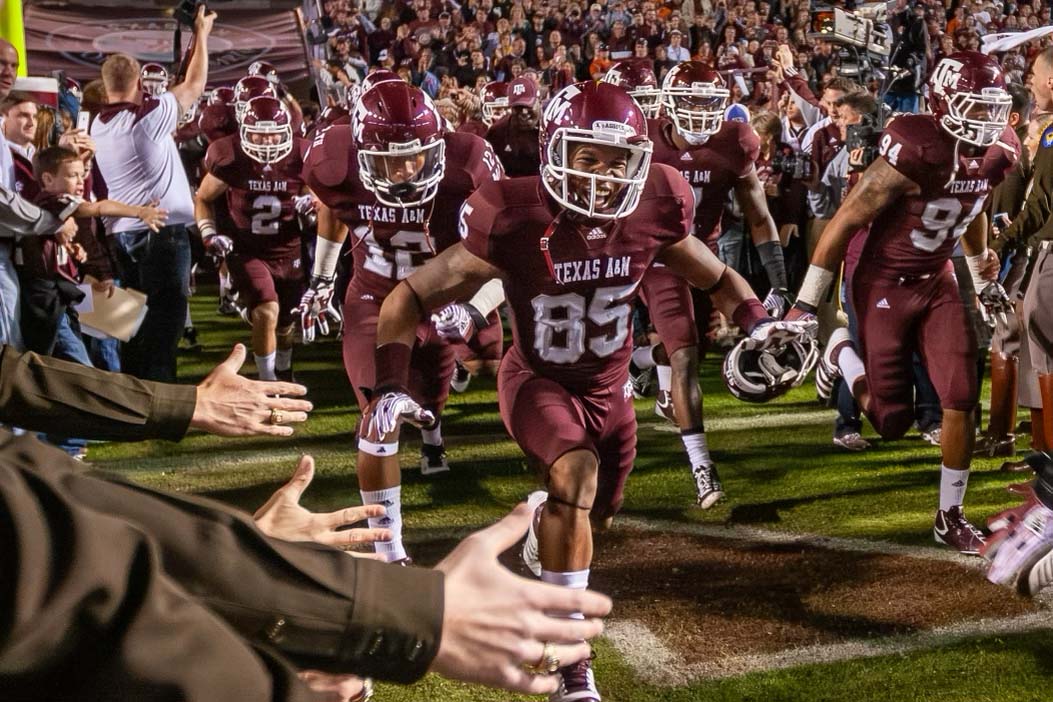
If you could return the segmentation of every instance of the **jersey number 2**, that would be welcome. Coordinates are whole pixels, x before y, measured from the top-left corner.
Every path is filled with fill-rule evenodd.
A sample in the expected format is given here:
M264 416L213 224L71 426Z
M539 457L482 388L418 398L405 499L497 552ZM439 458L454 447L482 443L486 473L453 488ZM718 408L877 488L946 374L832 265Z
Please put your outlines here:
M280 225L279 220L282 213L282 204L279 198L273 195L259 195L253 201L252 207L255 212L252 218L251 230L254 235L278 235Z

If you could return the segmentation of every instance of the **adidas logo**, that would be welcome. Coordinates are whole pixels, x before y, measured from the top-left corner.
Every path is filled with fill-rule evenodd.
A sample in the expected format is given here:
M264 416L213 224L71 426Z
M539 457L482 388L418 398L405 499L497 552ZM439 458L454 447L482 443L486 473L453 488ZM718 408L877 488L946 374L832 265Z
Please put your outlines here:
M876 304L876 308L881 309L890 309L890 305L886 298L881 298Z
M374 301L375 299L374 295L367 293L360 295L360 299L364 301Z
M378 455L380 454L384 454L386 453L386 449L382 446L378 446L375 450Z
M691 161L692 157L689 153L685 152L681 156L680 160L685 161Z
M965 482L961 480L959 480L951 484L953 487L960 488L965 486Z
M508 146L507 144L504 150L506 152L511 152L512 150L512 148L510 144Z
M586 239L591 240L605 239L607 235L604 230L598 227L593 229L587 234Z

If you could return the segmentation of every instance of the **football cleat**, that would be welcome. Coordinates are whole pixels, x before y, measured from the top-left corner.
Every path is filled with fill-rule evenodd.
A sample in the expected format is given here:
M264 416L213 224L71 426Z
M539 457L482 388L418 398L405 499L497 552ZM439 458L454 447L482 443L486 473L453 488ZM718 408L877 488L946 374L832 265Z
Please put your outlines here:
M675 425L677 423L674 404L670 391L663 390L659 390L656 399L654 409L656 416L665 419Z
M549 702L601 702L601 697L596 686L595 679L591 664L591 660L587 658L575 664L559 669L560 681L559 689L549 696Z
M961 506L955 506L948 510L939 510L936 515L933 530L935 542L949 546L966 555L979 555L980 551L984 544L984 538L981 532L966 519Z
M701 464L692 467L692 473L695 479L697 495L696 504L703 510L708 509L723 499L725 495L716 467L712 464Z
M850 432L833 436L833 444L838 447L850 451L859 452L870 448L869 442L864 439L859 432Z
M835 382L841 375L841 371L837 363L835 354L840 352L841 347L847 343L851 343L851 337L847 328L842 327L835 330L831 335L824 351L816 367L815 380L817 396L822 403L829 403L832 397Z
M1020 593L1026 596L1033 597L1046 588L1053 584L1053 543L1049 550L1030 567L1026 572L1022 572L1017 586Z
M456 361L454 371L450 383L451 389L458 393L462 393L466 391L472 378L471 373L458 361Z
M240 314L236 298L236 294L231 290L227 290L220 298L218 309L218 314L225 316L235 316Z
M941 425L934 425L920 432L921 438L934 446L941 447L942 429Z
M421 448L421 471L423 476L431 475L450 471L443 444L435 445L422 443Z
M522 549L522 559L527 568L537 577L541 576L542 569L539 554L539 545L537 533L542 511L548 497L547 491L535 491L528 496L527 503L533 511L533 516Z
M179 353L197 353L203 350L203 345L199 342L197 330L192 325L184 328L178 349Z

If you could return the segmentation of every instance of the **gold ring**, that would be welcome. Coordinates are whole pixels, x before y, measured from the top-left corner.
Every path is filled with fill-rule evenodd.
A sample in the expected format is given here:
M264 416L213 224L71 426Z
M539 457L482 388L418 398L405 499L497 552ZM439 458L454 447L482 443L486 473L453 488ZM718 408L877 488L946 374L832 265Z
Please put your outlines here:
M523 668L529 673L536 676L556 674L560 667L560 660L555 654L553 643L545 642L541 658L534 664L524 663Z
M285 419L284 415L282 411L276 408L272 408L269 420L272 425L279 425L284 423Z

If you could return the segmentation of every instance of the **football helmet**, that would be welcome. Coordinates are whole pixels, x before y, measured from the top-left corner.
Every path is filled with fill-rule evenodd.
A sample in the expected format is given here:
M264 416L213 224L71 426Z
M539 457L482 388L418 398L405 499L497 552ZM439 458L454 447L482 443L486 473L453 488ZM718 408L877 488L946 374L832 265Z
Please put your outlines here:
M244 114L239 121L240 144L243 151L252 159L262 164L273 164L288 156L292 150L294 141L291 115L283 103L276 98L268 96L260 96L249 101Z
M929 91L930 109L943 129L956 139L976 146L987 147L998 141L1008 123L1011 101L1001 69L993 57L972 51L960 51L943 58L936 66L929 79Z
M612 65L602 80L619 86L626 90L639 104L646 117L651 118L658 118L661 106L661 92L657 77L654 72L649 59L643 61L630 59L620 61Z
M217 104L228 105L233 105L235 101L234 89L226 86L215 88L209 96L208 101L209 105Z
M636 101L623 89L610 83L588 81L565 87L550 100L542 115L539 133L542 181L547 192L563 207L573 212L597 219L613 219L627 216L636 209L647 178L653 147L647 136L647 124L643 113ZM600 174L572 168L571 164L576 147L589 144L625 149L627 161L624 177ZM600 188L604 184L620 188L617 199L601 211L597 204ZM589 197L584 201L573 186L574 179L589 183Z
M508 84L503 81L492 81L483 86L480 96L481 100L481 115L483 123L489 127L503 116L509 108L508 93Z
M161 95L168 89L169 77L169 73L165 67L156 63L147 63L141 67L140 76L140 84L143 92L150 96L157 97Z
M280 79L276 67L267 62L258 60L250 64L247 73L248 76L259 76L264 78L271 82L276 88L280 83Z
M350 112L343 105L332 105L326 107L320 114L317 120L318 130L332 125L340 124L345 125L350 123Z
M819 359L819 348L815 339L807 335L800 335L783 345L765 349L752 348L749 337L737 343L725 357L722 374L725 384L733 396L745 402L762 403L780 396L803 383Z
M720 130L731 95L725 81L718 71L702 61L687 61L674 66L666 76L661 89L661 102L667 115L672 121L678 133L686 140L697 143Z
M359 175L364 186L384 205L403 208L418 206L432 200L445 173L444 120L432 101L423 91L400 80L379 83L363 93L351 116L351 130L357 152Z
M265 96L275 98L279 97L275 88L267 79L260 76L248 76L238 81L234 89L234 103L235 115L240 123L247 109L249 101L257 97Z
M232 106L223 104L213 103L202 108L198 117L198 127L208 143L239 132L237 121Z
M384 69L381 69L370 72L362 81L361 86L362 93L381 83L392 81L398 81L403 82L401 78L397 74L392 71Z

